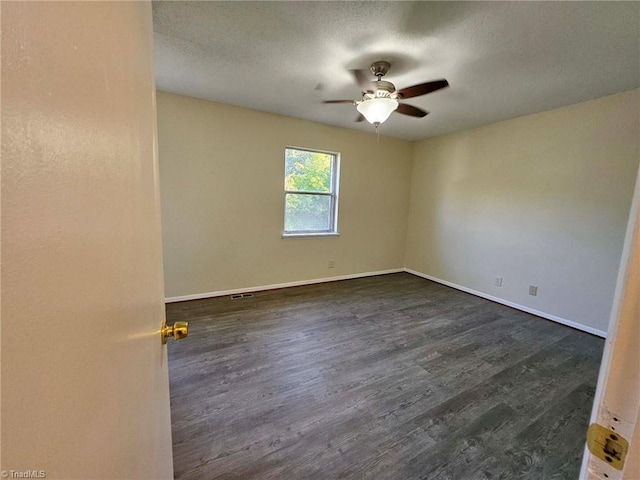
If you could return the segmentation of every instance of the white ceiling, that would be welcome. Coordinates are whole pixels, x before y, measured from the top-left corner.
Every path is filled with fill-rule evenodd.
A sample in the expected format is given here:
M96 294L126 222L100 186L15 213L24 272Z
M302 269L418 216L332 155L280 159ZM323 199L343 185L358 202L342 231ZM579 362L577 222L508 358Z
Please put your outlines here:
M411 140L415 140L542 111L635 88L640 85L640 2L309 2L153 2L156 84L161 90L373 133L371 124L352 122L357 114L354 105L322 105L324 99L358 99L361 94L348 69L367 68L372 61L385 60L393 64L386 78L400 88L445 77L451 85L448 89L405 101L432 113L421 119L394 114L381 127L381 134Z

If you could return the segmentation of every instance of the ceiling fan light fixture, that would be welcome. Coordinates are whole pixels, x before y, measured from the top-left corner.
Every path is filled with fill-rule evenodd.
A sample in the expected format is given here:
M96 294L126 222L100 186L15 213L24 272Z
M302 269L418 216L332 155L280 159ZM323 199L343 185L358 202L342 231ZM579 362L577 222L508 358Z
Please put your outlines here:
M373 98L364 100L357 105L357 109L366 119L370 124L380 124L387 120L391 113L398 108L398 101L392 98Z

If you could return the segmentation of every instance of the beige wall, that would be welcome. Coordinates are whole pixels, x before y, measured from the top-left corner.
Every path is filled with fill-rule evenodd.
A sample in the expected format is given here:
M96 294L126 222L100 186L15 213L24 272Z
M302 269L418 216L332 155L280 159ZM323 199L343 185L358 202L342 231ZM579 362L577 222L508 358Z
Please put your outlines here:
M158 91L159 144L165 262L165 291L167 298L379 271L404 267L498 299L593 329L598 334L606 331L640 150L639 90L413 143L356 132ZM340 238L282 239L283 207L283 149L289 145L337 151L342 154L339 224ZM529 284L538 286L538 296L528 296ZM492 285L497 276L504 278L502 288ZM335 260L334 269L328 269L328 260Z
M158 92L158 126L166 296L171 297L245 288L399 268L403 267L406 239L412 148L412 143L363 133L162 92ZM282 239L283 216L284 149L287 145L341 152L339 219L340 236L336 238ZM335 268L328 269L328 260L335 260Z
M405 267L461 286L606 332L640 153L640 92L636 90L571 106L490 125L476 129L424 140L415 144ZM527 295L529 284L539 286L537 297ZM504 278L502 288L492 285L497 275Z

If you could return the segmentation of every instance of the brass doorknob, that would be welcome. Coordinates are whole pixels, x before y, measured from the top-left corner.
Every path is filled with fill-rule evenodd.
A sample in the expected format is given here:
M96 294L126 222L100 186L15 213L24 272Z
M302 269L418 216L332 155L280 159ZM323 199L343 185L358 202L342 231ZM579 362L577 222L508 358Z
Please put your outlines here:
M161 332L161 338L162 344L166 344L169 337L173 337L175 340L179 340L188 336L188 322L181 322L175 322L173 326L167 326L165 321L162 327Z

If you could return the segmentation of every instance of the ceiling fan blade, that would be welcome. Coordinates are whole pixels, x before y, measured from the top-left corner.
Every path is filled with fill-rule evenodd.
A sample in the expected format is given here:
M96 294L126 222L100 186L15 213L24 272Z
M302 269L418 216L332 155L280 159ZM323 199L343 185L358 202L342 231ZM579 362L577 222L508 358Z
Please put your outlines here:
M351 70L351 74L352 73L357 84L359 85L363 92L372 92L372 80L371 80L367 70Z
M361 114L359 114L354 121L357 122L361 122L365 120L365 117Z
M353 100L324 100L323 103L328 104L353 104L356 102Z
M407 104L400 103L395 111L395 112L410 116L417 117L421 118L427 115L429 112L423 110L414 106Z
M442 79L424 83L401 89L397 93L400 98L405 99L419 96L427 94L449 86L447 80Z

